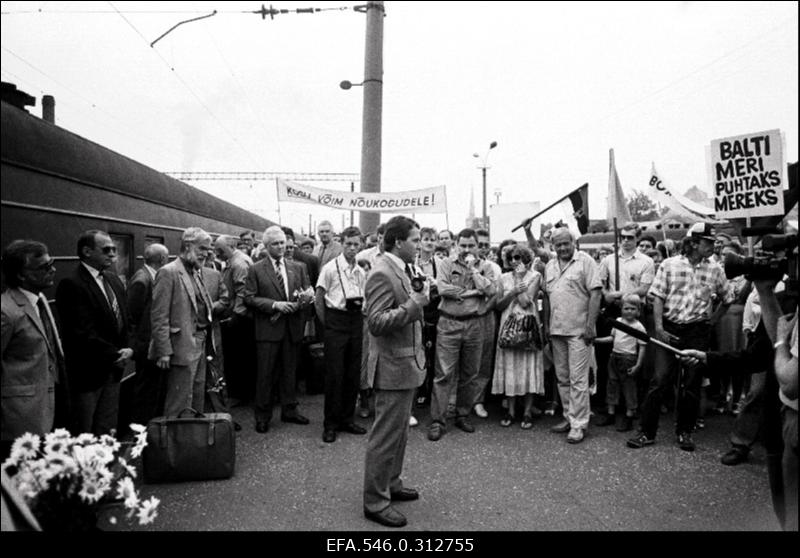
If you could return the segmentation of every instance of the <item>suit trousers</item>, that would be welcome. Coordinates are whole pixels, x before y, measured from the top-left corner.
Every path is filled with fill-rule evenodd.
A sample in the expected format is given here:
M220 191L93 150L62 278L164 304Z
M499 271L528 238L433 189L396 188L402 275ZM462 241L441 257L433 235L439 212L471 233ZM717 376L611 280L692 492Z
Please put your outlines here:
M189 356L189 364L185 366L177 365L171 365L166 378L166 390L164 410L164 416L176 416L186 408L191 408L199 412L204 412L205 396L206 368L206 360L205 345L207 333L204 329L195 333L195 352Z
M290 341L287 333L282 340L276 342L264 341L256 341L257 357L257 366L256 385L254 403L255 422L270 422L272 415L273 399L276 387L279 389L280 401L283 412L295 408L297 404L296 391L296 364L297 344Z
M590 413L589 368L592 345L588 345L579 336L570 336L552 335L551 344L558 388L563 410L563 416L570 424L571 428L584 429L588 427Z
M750 378L750 386L739 414L736 418L729 438L732 445L744 450L749 451L758 438L762 423L762 408L764 404L764 389L766 381L767 372L758 372L752 374Z
M481 355L481 360L475 384L475 404L484 402L487 384L490 384L494 370L494 360L496 343L497 321L494 311L489 311L484 315L482 328L483 332L482 337L483 343Z
M112 379L114 373L110 373L104 385L96 390L76 393L75 402L75 416L77 431L81 433L91 433L96 435L109 434L112 429L117 430L120 393L120 382Z
M386 390L375 388L375 416L368 440L365 462L364 493L364 509L373 512L378 512L391 505L391 493L399 491L403 488L401 477L409 430L409 422L416 389L404 390Z
M456 388L456 417L468 417L476 398L478 387L477 380L484 342L484 321L481 317L465 320L457 320L441 315L437 327L436 356L436 366L431 404L431 421L445 423L447 407L452 390Z
M335 429L343 425L352 422L360 383L360 375L362 348L363 317L360 312L350 313L326 308L324 339L325 369L324 390L325 394L324 407L324 429Z
M134 385L133 405L132 416L134 422L145 426L152 418L163 415L165 395L165 373L157 367L154 361L149 360L141 355L136 361L136 374L133 379Z
M223 352L226 358L225 377L230 397L246 402L252 400L255 389L256 365L256 350L254 338L254 324L251 318L237 315L221 323L223 347Z

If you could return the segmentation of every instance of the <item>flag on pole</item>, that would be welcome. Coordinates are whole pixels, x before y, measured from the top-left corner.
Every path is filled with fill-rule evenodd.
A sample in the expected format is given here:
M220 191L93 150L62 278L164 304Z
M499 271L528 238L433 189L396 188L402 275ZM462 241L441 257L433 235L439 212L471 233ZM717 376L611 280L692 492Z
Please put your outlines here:
M632 220L616 169L613 149L609 149L609 154L610 159L609 168L609 179L607 205L607 222L609 227L613 225L613 220L615 216L619 223L624 225Z
M651 176L648 185L648 195L667 207L672 211L680 215L694 219L704 219L713 218L715 212L712 208L704 206L685 197L671 190L664 182L652 162Z
M561 224L569 227L576 239L588 232L589 225L588 190L587 182L557 202L533 217L533 230L540 230L543 224L550 223L556 225Z

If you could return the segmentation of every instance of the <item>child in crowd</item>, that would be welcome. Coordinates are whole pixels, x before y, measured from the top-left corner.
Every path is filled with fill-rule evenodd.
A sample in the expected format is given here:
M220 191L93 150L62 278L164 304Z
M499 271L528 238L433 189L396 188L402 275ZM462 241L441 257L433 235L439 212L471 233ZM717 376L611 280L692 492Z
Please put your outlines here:
M641 370L645 354L644 350L646 343L620 330L613 328L609 336L597 338L594 342L601 343L613 343L612 355L609 360L606 402L608 406L607 420L597 425L608 425L614 421L616 407L619 403L619 393L621 388L626 406L626 414L617 427L617 431L623 432L632 430L633 424L633 418L638 406L636 375ZM621 317L616 320L645 334L647 329L638 321L640 311L641 301L639 296L635 294L627 294L622 297Z

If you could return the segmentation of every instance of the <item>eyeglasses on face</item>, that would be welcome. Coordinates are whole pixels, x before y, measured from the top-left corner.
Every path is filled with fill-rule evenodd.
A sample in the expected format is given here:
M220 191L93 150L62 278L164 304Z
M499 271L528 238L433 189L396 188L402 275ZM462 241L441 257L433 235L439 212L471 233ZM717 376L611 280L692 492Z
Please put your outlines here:
M635 240L636 237L633 235L620 235L620 238L623 240Z
M516 261L520 261L522 260L522 256L518 254L512 256L512 260Z
M478 242L478 247L483 248L488 248L490 247L490 243L486 242L487 243L482 242Z
M111 245L113 246L105 246L101 249L104 254L110 254L118 252L116 246Z

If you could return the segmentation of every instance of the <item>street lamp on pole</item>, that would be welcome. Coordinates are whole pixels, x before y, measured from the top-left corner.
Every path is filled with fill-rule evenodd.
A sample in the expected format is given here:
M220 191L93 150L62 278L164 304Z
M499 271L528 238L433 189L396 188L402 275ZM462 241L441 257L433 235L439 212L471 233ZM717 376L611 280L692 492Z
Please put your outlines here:
M482 198L483 202L482 213L482 227L488 227L487 210L487 195L486 172L488 167L486 163L490 152L494 148L499 144L495 141L492 141L483 159L483 165L478 167L482 170ZM481 158L477 152L472 155L477 158Z

